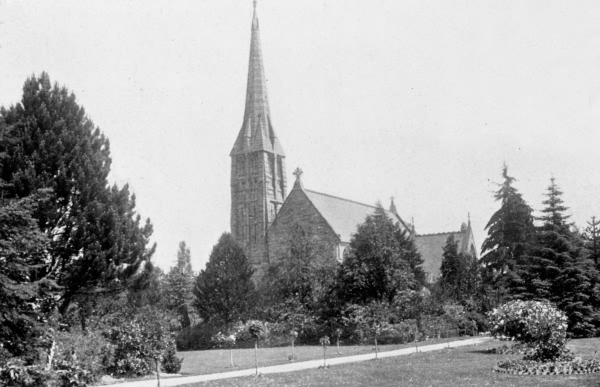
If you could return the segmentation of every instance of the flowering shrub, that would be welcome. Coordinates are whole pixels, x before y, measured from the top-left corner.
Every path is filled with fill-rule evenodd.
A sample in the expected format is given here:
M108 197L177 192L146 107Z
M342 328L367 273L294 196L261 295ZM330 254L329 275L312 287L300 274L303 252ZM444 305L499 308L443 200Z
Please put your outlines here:
M565 346L567 341L566 335L567 323L567 316L548 302L532 301L523 301L517 300L503 305L489 314L491 333L495 336L506 336L512 339L517 340L531 347L534 352L525 360L545 361L568 360L568 353Z
M216 333L211 339L211 340L215 345L216 346L220 348L233 348L235 345L236 341L236 337L234 334L228 335L226 335L220 332Z
M540 362L529 360L510 360L499 364L494 370L500 373L506 373L520 375L550 375L583 374L600 372L600 361L593 359L584 360L577 359L574 361Z

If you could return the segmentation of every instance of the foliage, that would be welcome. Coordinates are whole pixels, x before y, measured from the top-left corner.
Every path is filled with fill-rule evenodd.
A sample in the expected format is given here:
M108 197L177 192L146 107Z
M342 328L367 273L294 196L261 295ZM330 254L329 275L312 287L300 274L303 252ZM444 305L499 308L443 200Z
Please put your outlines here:
M541 361L555 361L566 355L566 346L567 316L548 302L532 301L523 301L517 300L505 304L490 313L490 319L491 333L496 336L506 336L519 341L533 348L533 352L530 360Z
M443 249L443 255L441 267L441 275L438 280L438 286L440 286L447 297L457 302L463 302L477 297L480 286L480 265L476 257L470 254L458 252L458 244L453 235L449 236Z
M292 313L301 311L311 318L322 314L331 287L335 276L336 262L331 260L331 252L328 245L321 243L315 235L310 233L307 226L297 222L292 225L287 246L287 252L276 258L268 267L260 283L261 309L268 311L271 316L266 315L263 317L276 321L281 320L279 314Z
M110 170L110 149L108 140L85 114L85 110L77 103L75 95L59 85L52 86L48 74L42 73L39 77L31 76L24 84L21 102L7 109L2 108L0 112L6 124L0 127L0 179L6 183L3 187L3 198L10 199L33 197L43 189L49 197L35 201L37 206L33 215L42 233L49 237L46 266L39 268L38 279L47 276L61 286L60 311L64 312L74 300L110 290L118 291L130 276L135 273L142 262L150 258L154 250L146 248L153 228L148 220L144 225L135 210L135 196L130 194L128 187L109 187L107 177Z
M0 385L7 387L52 387L56 386L57 376L54 372L47 370L42 365L33 365L27 366L21 358L15 358L0 366Z
M583 235L585 242L586 247L589 253L589 258L594 261L596 267L600 269L600 221L596 217L592 216L589 222L587 222L587 226Z
M541 362L530 360L509 360L501 363L493 369L495 372L519 375L556 375L583 374L600 372L600 361L593 359L583 360L579 359L575 361L559 361Z
M159 362L163 359L168 359L170 369L177 362L173 357L174 348L173 337L170 331L168 320L159 312L150 308L144 308L140 313L119 318L120 322L114 325L106 334L107 339L114 345L113 361L109 368L110 372L118 375L141 376L151 373L154 368L152 362Z
M352 304L347 306L346 315L346 325L352 327L354 331L354 335L361 341L364 341L366 338L371 337L375 340L375 344L377 347L377 338L384 332L390 329L388 318L389 312L389 305L384 303L372 302L367 305L360 305Z
M51 342L48 319L53 309L58 288L53 280L48 277L46 257L50 240L41 232L33 215L37 207L35 198L28 197L21 199L0 199L0 311L0 339L2 351L8 352L7 356L24 357L28 366L39 360L39 351L48 349Z
M212 337L211 341L213 341L218 348L231 348L235 346L236 342L236 338L235 334L227 335L224 334L220 332L217 333L217 334Z
M205 269L200 272L196 279L194 290L195 300L193 304L200 316L206 321L216 320L228 327L236 321L246 319L254 306L256 299L255 287L252 278L254 271L243 250L235 241L230 233L224 233L213 248L208 262Z
M503 183L498 184L499 188L494 195L495 200L500 202L500 208L492 215L485 228L489 233L482 245L482 261L486 268L486 274L484 278L492 293L490 303L495 306L499 305L502 301L506 292L506 278L520 261L527 248L530 239L534 232L532 209L525 201L522 196L513 185L516 179L508 174L508 168L505 163L502 171Z
M179 249L177 253L177 260L176 265L171 267L165 278L165 296L168 309L176 311L179 315L181 325L183 329L189 328L193 322L190 315L192 312L192 305L194 297L192 292L194 285L194 275L191 264L191 254L189 249L183 240L179 245Z
M358 226L357 232L353 235L342 265L338 271L337 280L337 296L347 303L366 304L372 301L391 303L399 292L409 289L416 289L424 280L424 273L421 267L423 261L415 246L412 238L388 217L382 207L378 205L374 214L367 217L364 223Z
M183 358L178 358L177 355L175 342L172 340L170 340L167 345L166 349L164 351L162 356L161 369L165 372L169 374L175 374L180 371L183 360Z
M568 315L568 329L571 334L582 336L590 335L600 321L600 317L592 301L598 290L597 284L600 277L594 263L586 257L583 245L577 234L571 231L565 207L561 198L562 194L553 178L546 193L547 198L543 203L547 206L542 210L543 216L539 219L544 222L538 229L535 239L527 253L522 258L522 262L518 266L513 280L511 289L512 297L516 299L546 299L555 304Z

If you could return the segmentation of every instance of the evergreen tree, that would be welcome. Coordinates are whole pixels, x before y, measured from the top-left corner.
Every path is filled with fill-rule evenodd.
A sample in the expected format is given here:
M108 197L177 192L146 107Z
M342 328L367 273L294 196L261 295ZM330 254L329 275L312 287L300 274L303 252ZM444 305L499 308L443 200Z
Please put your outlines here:
M36 198L28 197L21 199L0 199L0 343L0 365L8 357L23 357L29 362L36 362L41 347L48 348L50 344L48 318L53 307L58 290L54 281L49 278L50 270L47 266L46 256L50 240L40 230L32 215L36 207Z
M600 269L600 221L594 216L587 222L587 226L583 235L585 241L586 247L589 253L589 258L594 261L597 268Z
M486 269L484 277L486 284L490 289L495 299L494 304L501 304L506 290L506 282L514 268L519 262L527 247L528 242L533 236L534 230L532 210L513 185L516 179L508 174L508 166L504 164L502 174L504 181L494 195L495 200L500 202L500 207L492 216L485 227L489 233L482 246L482 256L481 261Z
M358 226L357 232L353 235L345 257L337 276L337 292L344 302L364 305L372 301L392 303L396 295L403 290L418 290L424 282L424 273L421 266L423 261L415 246L411 237L388 217L379 203L374 214L367 217L364 223Z
M40 190L46 190L50 196L49 200L39 201L33 214L41 231L49 237L47 275L61 285L60 310L65 313L72 302L84 303L91 297L111 291L120 291L142 263L149 260L154 250L146 248L153 229L149 221L143 223L135 211L135 198L126 186L121 189L108 186L107 178L111 163L108 140L86 115L84 109L77 104L75 96L64 87L52 86L46 72L39 77L33 76L25 81L21 102L7 109L1 108L0 113L6 124L1 128L0 141L0 178L8 183L3 197L17 199L31 196Z
M537 231L534 244L523 258L522 263L518 266L511 291L513 298L528 300L548 300L554 303L567 314L569 321L568 331L576 335L590 335L598 322L598 311L594 309L593 298L594 286L593 282L597 275L593 262L588 259L584 251L582 241L571 230L568 221L569 216L564 214L567 209L561 198L562 194L553 177L546 193L547 198L543 203L545 207L540 218L543 223Z
M441 267L441 275L438 281L438 286L442 289L444 294L448 296L454 301L461 303L468 301L473 301L477 296L479 285L479 263L477 259L469 254L458 252L458 244L453 235L448 237L446 244L443 249L443 257Z
M171 268L165 279L165 292L167 300L167 304L169 309L177 311L179 315L181 325L184 329L192 326L192 320L190 316L192 312L191 307L193 300L194 274L192 270L190 249L186 245L183 240L179 245L179 249L177 253L177 260L176 265Z
M201 318L207 321L222 323L229 327L236 321L245 320L254 306L256 297L255 287L252 278L254 271L242 248L236 243L231 234L225 232L219 239L218 243L214 246L205 269L201 271L196 278L194 290L195 300L193 304Z

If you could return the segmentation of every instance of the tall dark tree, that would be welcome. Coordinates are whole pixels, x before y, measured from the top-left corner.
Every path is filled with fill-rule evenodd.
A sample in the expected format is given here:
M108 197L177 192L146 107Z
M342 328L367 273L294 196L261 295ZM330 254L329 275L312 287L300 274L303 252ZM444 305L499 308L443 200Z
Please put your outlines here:
M396 295L403 290L418 290L424 282L424 273L421 266L423 261L411 237L388 217L379 203L374 214L367 217L364 223L358 226L357 232L353 235L344 260L338 272L337 280L338 294L345 302L365 305L372 301L392 303Z
M63 87L52 86L48 74L42 73L39 77L31 76L25 83L21 102L7 109L1 108L1 115L6 124L0 135L0 153L5 154L0 160L0 178L8 184L4 194L6 198L26 198L43 189L50 193L50 200L39 202L33 215L41 231L49 237L47 274L63 288L59 301L61 311L65 312L73 301L82 302L96 294L122 289L127 280L153 254L153 248L146 248L153 228L148 220L144 224L135 211L135 198L126 186L121 189L108 186L107 178L111 163L108 140L86 115L84 110L76 101L76 96Z
M205 269L200 272L196 279L193 292L195 296L194 306L203 320L224 324L229 327L233 323L240 320L246 320L256 301L256 292L252 277L254 271L242 248L236 243L231 234L225 232L219 239L218 243L214 246Z
M441 275L437 284L449 298L456 302L463 303L469 301L473 301L478 295L480 276L480 267L478 259L469 254L458 252L458 244L452 235L448 238L443 250L443 257L441 267Z
M513 185L516 179L508 174L508 166L504 164L502 174L505 182L498 184L499 188L494 195L495 200L500 202L500 207L492 216L485 227L489 233L482 246L482 256L481 260L488 270L494 272L497 278L501 278L513 269L526 249L528 243L534 232L532 209L525 201L522 196Z
M27 197L20 199L0 199L0 343L0 365L6 357L23 357L29 362L35 362L40 349L49 345L48 317L53 307L55 296L58 292L56 285L48 276L46 253L50 242L46 235L40 231L36 221L32 215L36 207L36 198Z
M592 333L599 320L598 312L593 305L594 282L598 275L593 263L586 255L581 241L576 234L571 231L571 225L568 221L569 216L565 214L567 208L562 199L562 194L553 177L546 193L547 198L543 203L545 207L540 218L543 223L537 231L535 241L518 266L511 290L513 298L547 300L551 301L567 314L569 320L568 330L574 335L588 335Z
M179 249L177 253L177 260L175 266L172 266L165 279L165 292L167 303L169 309L177 311L182 328L189 328L192 324L191 314L192 312L193 295L192 291L194 286L194 275L191 264L191 252L183 240L179 245Z
M520 261L535 231L533 211L514 186L516 179L508 174L508 167L504 163L502 171L503 182L498 184L499 188L494 195L495 200L500 202L500 207L491 217L486 226L488 234L482 245L482 254L481 261L485 268L482 274L483 278L482 297L487 300L488 307L493 308L503 303L508 292L507 287L515 267Z
M594 216L587 222L587 226L583 235L584 240L589 253L589 258L594 261L597 268L600 269L600 221Z

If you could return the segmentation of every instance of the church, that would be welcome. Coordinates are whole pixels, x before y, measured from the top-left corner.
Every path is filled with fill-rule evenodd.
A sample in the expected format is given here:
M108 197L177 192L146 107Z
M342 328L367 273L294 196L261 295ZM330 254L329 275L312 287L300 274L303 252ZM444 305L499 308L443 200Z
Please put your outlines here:
M251 29L251 37L245 107L242 125L231 152L231 232L234 238L244 249L251 262L259 272L265 266L287 253L292 228L300 224L316 242L325 247L331 260L342 261L344 252L357 228L377 207L304 188L302 181L302 170L298 167L294 173L295 179L291 192L287 192L286 166L285 153L272 124L263 63L258 19L255 0ZM433 282L439 276L442 257L442 249L448 237L453 235L460 252L470 253L478 257L470 221L463 223L458 231L421 235L416 232L414 224L403 219L397 211L393 199L386 214L413 238L424 261L423 267L428 281Z

